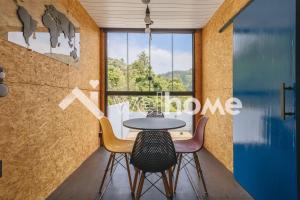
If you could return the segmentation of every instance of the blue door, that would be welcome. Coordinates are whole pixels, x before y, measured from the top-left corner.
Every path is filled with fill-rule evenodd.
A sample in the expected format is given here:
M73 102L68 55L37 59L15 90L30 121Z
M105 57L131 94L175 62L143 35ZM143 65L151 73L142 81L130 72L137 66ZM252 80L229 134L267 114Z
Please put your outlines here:
M296 0L255 0L234 20L234 45L233 94L243 102L243 108L240 114L234 117L233 123L234 137L234 175L237 180L255 199L262 200L288 199L289 200L297 199L296 135L295 104L295 59L296 49L295 45L296 15Z

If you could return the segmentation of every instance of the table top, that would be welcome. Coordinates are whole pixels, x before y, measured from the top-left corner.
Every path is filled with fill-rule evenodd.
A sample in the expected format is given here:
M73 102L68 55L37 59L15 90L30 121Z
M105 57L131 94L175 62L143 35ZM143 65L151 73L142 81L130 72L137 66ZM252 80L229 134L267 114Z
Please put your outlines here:
M124 121L123 124L125 127L134 129L143 130L168 130L180 128L186 126L186 124L184 121L176 119L166 118L134 118L136 119L132 119Z

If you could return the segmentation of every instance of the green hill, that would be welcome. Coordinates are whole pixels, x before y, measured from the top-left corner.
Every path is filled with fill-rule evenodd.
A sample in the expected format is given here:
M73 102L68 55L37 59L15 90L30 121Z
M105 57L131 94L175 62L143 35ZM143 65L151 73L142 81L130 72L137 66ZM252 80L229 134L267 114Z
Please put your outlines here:
M192 73L192 69L188 69L190 70L178 71L180 70L176 71L173 71L173 76L174 79L178 79L182 81L182 83L186 86L188 90L192 91L192 78L193 80ZM160 74L160 76L170 79L172 78L172 73L172 72L168 72L164 74Z

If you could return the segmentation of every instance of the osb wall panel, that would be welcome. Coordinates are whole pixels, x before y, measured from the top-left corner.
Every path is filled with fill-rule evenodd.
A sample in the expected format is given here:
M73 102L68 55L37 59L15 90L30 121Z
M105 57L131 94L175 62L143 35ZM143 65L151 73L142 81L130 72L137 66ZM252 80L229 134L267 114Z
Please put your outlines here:
M203 29L202 36L202 69L203 77L202 81L203 89L203 102L208 98L213 102L219 98L223 105L228 98L232 97L232 77L233 55L233 26L231 25L223 32L219 34L219 29L231 18L247 4L250 0L225 0L225 1L209 22ZM206 129L205 143L205 147L219 160L230 170L233 171L233 154L232 121L232 116L228 115L220 115L219 113L213 114L208 111L209 122Z
M82 8L78 1L61 1L63 6L69 6L70 14L74 13L73 17L80 23L81 41L81 57L80 68L76 69L60 62L11 43L0 38L0 64L6 69L6 77L5 81L9 88L9 96L0 99L0 158L3 162L3 176L0 180L0 199L44 199L58 186L92 153L97 149L99 125L97 119L77 100L63 112L58 106L59 102L76 86L82 89L87 96L92 91L97 91L89 85L89 80L94 79L99 80L99 44L100 40L99 29Z
M72 22L75 26L75 27L79 27L79 25L73 16L68 14L67 10L66 10L64 5L63 3L67 0L43 0L41 4L41 0L28 0L22 1L18 0L19 4L27 9L32 17L37 21L37 30L40 31L47 31L47 28L43 26L41 16L44 12L45 8L44 4L51 4L55 6L58 10L63 11L65 10L66 12L64 12L67 16ZM8 31L21 31L22 29L22 25L20 21L16 15L16 9L17 7L14 1L15 0L0 0L0 35L7 32Z

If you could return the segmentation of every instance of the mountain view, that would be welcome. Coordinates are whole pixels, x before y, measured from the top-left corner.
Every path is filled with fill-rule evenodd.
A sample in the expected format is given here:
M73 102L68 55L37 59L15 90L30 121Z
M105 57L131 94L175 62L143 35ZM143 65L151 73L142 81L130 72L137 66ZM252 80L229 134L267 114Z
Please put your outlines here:
M108 64L108 82L109 90L114 91L192 91L192 69L187 70L183 71L173 71L173 81L172 78L172 72L168 72L163 74L156 74L153 70L149 63L149 57L143 51L135 61L131 64L127 66L123 59L118 59L108 58L107 62Z
M188 91L192 91L192 67L191 69L182 71L173 71L173 74L174 78L179 79L182 81L183 85L185 85ZM172 72L167 72L169 73L161 74L161 76L166 78L167 79L171 79L172 77Z
M173 71L173 81L172 78L172 72L162 74L158 74L154 73L153 69L149 64L149 58L144 51L142 52L135 61L131 64L127 66L124 60L120 59L108 58L107 62L108 66L107 68L108 70L108 90L111 91L192 91L192 69L184 71ZM130 109L132 111L145 111L150 108L157 108L163 110L163 103L158 101L156 96L109 96L108 101L109 105L112 105L124 102L129 101ZM177 110L176 105L171 105L171 112L175 112ZM184 96L180 96L179 99L184 100L190 97ZM165 101L162 98L161 101Z

